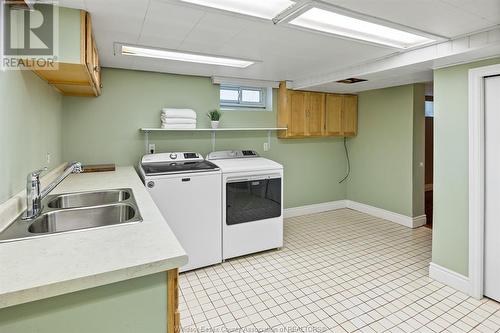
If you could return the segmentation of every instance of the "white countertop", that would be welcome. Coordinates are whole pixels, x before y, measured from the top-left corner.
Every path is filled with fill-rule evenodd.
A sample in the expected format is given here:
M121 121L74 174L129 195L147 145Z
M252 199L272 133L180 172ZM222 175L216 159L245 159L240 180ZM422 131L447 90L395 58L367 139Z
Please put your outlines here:
M0 308L37 300L160 272L179 267L187 263L187 256L142 183L133 167L118 167L115 172L88 173L71 175L58 186L51 194L116 188L132 188L138 206L143 219L141 223L118 225L113 227L68 233L55 234L44 237L0 244Z

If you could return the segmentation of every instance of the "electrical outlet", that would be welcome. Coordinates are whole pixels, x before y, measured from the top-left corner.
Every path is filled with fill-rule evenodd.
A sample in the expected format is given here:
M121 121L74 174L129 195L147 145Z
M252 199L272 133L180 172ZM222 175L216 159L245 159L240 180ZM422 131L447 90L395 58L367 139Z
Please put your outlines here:
M47 165L49 165L51 161L51 156L50 152L47 152L46 157L46 161Z
M269 144L270 143L265 142L263 145L264 152L265 151L269 151L269 147L270 149Z
M154 154L156 149L155 146L155 144L149 144L148 150L150 154Z

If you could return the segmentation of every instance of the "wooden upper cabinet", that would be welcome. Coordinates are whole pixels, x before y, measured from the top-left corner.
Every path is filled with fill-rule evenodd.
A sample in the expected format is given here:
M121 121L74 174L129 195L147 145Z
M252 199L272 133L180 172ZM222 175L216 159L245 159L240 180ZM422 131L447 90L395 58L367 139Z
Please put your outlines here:
M92 30L92 24L90 14L86 12L86 25L85 30L86 34L85 39L85 44L86 52L85 59L88 72L89 71L91 78L96 90L97 94L100 95L101 90L100 69L99 57L95 40Z
M325 93L306 92L306 96L307 104L306 108L307 122L307 127L306 136L322 136L324 131L325 111Z
M326 94L326 103L325 112L326 116L325 127L325 135L330 136L342 136L342 115L343 99L342 95Z
M315 92L287 90L284 82L282 82L279 89L278 110L278 119L277 123L279 127L287 127L288 131L280 131L277 137L284 138L297 138L310 137L333 136L355 136L357 133L357 95L330 94Z
M358 100L356 95L344 95L343 98L342 126L342 136L355 136L357 133L357 110L358 104L357 100Z
M288 95L289 120L288 125L288 129L289 135L294 136L305 136L307 129L306 130L307 114L306 110L307 102L307 98L305 93L300 91L290 91Z
M280 131L278 137L297 137L322 136L324 129L324 119L325 97L325 93L320 93L300 91L287 90L280 97L279 103L280 105L278 112L278 125L281 127L287 127L288 131Z
M90 14L82 10L59 7L59 18L60 22L59 31L59 52L57 66L55 70L48 70L32 67L32 70L43 79L55 87L56 90L65 95L82 96L99 96L101 92L100 64L97 47L92 30L92 24Z

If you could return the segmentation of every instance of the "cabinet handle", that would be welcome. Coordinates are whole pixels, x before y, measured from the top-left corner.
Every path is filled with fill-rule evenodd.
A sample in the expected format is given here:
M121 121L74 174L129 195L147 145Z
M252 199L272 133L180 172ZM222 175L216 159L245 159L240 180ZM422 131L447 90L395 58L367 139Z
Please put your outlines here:
M95 66L94 69L95 72L99 72L99 67L97 66Z

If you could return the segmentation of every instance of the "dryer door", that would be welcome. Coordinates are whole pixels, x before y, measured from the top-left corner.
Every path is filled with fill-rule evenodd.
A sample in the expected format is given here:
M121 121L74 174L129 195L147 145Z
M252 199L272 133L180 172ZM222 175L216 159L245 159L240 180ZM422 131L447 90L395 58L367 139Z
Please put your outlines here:
M271 176L264 176L254 177L250 179L228 179L226 185L226 225L232 225L273 218L281 216L282 208L282 198L281 191L282 187L281 183L282 179L279 175L273 175Z

